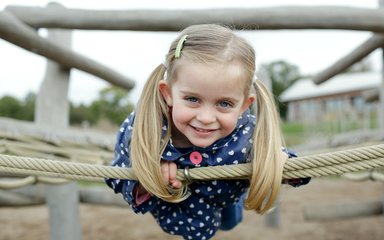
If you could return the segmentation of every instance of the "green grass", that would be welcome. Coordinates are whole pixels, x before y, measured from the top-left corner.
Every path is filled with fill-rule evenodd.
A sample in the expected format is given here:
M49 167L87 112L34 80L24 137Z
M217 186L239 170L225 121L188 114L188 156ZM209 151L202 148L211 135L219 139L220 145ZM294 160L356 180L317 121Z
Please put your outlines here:
M369 118L369 123L365 122L361 119L357 120L346 119L342 120L333 119L333 120L313 122L304 124L305 123L298 123L282 122L281 126L284 138L287 146L292 146L299 145L305 143L309 139L315 137L332 137L333 135L365 128L374 129L378 127L376 114Z
M304 128L303 124L299 123L291 123L283 122L282 125L282 130L284 134L288 135L292 135L303 134L304 132Z
M282 125L282 130L285 142L288 147L290 146L299 145L305 142L306 138L304 129L304 125L300 123L291 123L283 122Z

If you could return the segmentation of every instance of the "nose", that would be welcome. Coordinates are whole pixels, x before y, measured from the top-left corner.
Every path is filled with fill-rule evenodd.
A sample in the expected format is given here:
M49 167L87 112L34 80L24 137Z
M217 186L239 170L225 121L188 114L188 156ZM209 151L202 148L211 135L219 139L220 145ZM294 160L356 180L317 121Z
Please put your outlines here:
M208 124L212 123L216 121L216 115L214 109L212 109L209 107L203 107L201 108L200 108L196 116L196 119L200 122L204 124Z

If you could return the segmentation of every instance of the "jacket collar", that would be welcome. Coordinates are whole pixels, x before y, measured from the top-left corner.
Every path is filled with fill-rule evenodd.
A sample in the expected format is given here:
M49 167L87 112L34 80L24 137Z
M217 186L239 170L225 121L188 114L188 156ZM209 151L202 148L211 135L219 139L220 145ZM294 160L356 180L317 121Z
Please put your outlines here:
M162 155L162 159L172 161L176 160L185 155L189 154L194 151L198 151L202 153L212 152L221 148L228 146L234 138L238 133L239 131L248 130L246 126L247 126L254 116L251 115L248 108L239 118L236 127L232 133L227 136L223 138L218 140L211 145L207 147L203 148L199 147L177 148L172 144L172 139L168 142L166 147ZM163 132L164 136L167 129L167 122L165 118L163 126Z

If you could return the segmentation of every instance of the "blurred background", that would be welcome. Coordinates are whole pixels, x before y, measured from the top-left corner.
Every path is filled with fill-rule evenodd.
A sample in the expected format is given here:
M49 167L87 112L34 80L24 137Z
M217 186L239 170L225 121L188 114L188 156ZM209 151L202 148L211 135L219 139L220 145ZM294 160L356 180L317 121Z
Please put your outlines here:
M320 85L313 84L313 78L353 51L360 45L373 36L373 32L334 29L274 30L257 29L236 31L252 44L257 53L257 77L269 83L278 104L284 136L287 146L302 155L318 152L325 152L341 148L373 144L384 140L380 117L383 106L379 101L379 90L383 85L383 53L380 47ZM46 58L18 46L0 36L0 131L3 142L25 142L27 146L33 142L9 134L34 134L33 143L46 144L60 148L64 146L51 139L62 136L69 142L74 142L70 134L83 135L84 141L76 135L76 148L89 149L95 153L103 152L99 156L78 154L74 157L68 153L43 153L39 150L24 150L31 156L55 158L69 158L93 161L97 158L103 164L108 164L112 153L115 134L124 118L134 109L144 83L152 70L162 62L172 40L177 36L177 32L170 31L96 30L82 30L74 29L71 38L71 48L74 52L91 59L133 81L136 85L132 90L112 84L94 75L74 68L70 70L67 96L68 124L64 130L55 132L52 128L39 126L45 135L38 135L27 123L38 122L36 103L45 78L49 72ZM275 211L267 216L259 216L247 210L242 224L231 232L219 232L216 239L384 239L383 194L383 185L381 181L369 181L364 177L357 181L340 177L316 178L307 186L297 189L284 187L280 201ZM152 1L148 0L134 1L117 0L113 1L69 0L55 1L69 9L100 10L165 10L248 9L303 6L308 7L347 7L367 9L377 9L380 5L380 0L311 0L213 1L178 1L174 0ZM85 201L80 206L83 239L173 239L161 231L150 215L136 216L123 204L90 204ZM40 203L45 202L42 196L39 204L20 204L16 207L1 201L11 195L0 189L0 227L0 240L11 239L50 239L48 209ZM45 8L50 1L41 0L1 0L0 11L6 11L6 7L20 6ZM324 217L314 216L311 209L341 213ZM38 35L45 38L49 35L47 28L37 28ZM20 145L12 145L13 153L21 156ZM88 188L101 185L80 182L80 187ZM43 105L51 101L45 98ZM363 209L359 213L350 210ZM371 173L368 178L375 180Z

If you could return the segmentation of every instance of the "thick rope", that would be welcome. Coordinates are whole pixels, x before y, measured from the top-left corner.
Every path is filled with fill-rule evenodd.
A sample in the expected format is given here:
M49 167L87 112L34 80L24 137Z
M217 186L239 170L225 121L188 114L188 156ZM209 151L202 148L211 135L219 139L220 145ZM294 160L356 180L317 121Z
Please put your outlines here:
M346 150L333 152L310 155L302 157L288 159L284 167L283 177L286 179L310 177L316 177L332 175L337 175L345 173L384 167L384 144L375 145ZM74 180L103 181L103 178L126 179L137 179L132 169L120 167L113 167L100 165L57 161L34 158L4 155L0 155L0 172L16 174L64 178ZM195 168L189 170L190 177L195 180L230 179L249 178L251 175L251 163L243 164L219 166ZM185 181L182 170L179 170L177 176L179 180Z

